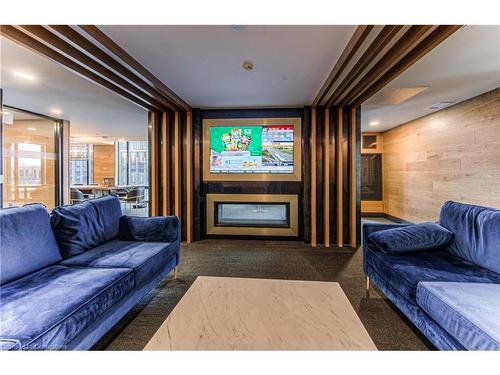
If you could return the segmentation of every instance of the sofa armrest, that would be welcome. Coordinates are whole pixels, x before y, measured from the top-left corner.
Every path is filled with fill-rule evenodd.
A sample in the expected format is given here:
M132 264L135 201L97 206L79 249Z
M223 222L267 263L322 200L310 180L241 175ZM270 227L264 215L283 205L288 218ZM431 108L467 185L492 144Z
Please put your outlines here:
M138 217L124 215L120 218L119 227L119 239L125 241L159 242L173 242L181 240L181 227L179 219L176 216Z
M394 223L395 224L377 223L364 223L362 226L362 234L363 250L366 249L367 245L367 240L369 235L375 232L388 229L403 227L413 224L407 223L400 224Z

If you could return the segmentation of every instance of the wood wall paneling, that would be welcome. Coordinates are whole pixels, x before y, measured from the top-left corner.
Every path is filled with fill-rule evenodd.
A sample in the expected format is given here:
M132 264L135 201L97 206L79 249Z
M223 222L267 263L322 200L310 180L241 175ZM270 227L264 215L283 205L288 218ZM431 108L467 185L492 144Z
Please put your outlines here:
M349 151L350 163L349 167L350 175L350 185L349 189L350 193L349 209L350 225L349 229L350 231L350 243L351 247L356 247L357 243L357 173L358 169L357 164L357 116L356 109L352 107L350 117L350 133L349 137L350 153Z
M186 113L186 155L187 153L186 162L186 224L187 230L186 241L190 244L193 240L193 140L192 117L192 112L190 111Z
M162 183L161 185L162 189L161 193L162 197L162 214L165 216L171 215L170 200L170 183L171 179L170 168L170 149L171 145L170 136L170 117L168 112L163 112L162 115L161 128L162 126L161 153L161 166L162 174L161 172Z
M310 190L311 194L310 202L311 208L311 215L310 213L311 223L310 225L311 229L311 246L316 247L317 245L317 239L316 200L317 189L316 170L316 108L312 108L311 113L311 134L310 138L311 148L311 158L310 162L311 180L311 186Z
M159 168L159 144L160 140L159 133L159 114L156 112L149 112L149 130L150 152L150 214L153 216L159 216L159 176L158 172Z
M93 147L93 182L101 185L105 185L104 180L107 178L115 178L116 174L115 163L115 145L105 145L95 144Z
M323 221L324 227L323 244L327 249L330 245L330 177L330 125L330 118L329 109L325 109L324 112L323 140L324 144L324 149L323 154L326 156L323 160L323 165L324 169L323 176L323 215L324 213Z
M63 191L62 204L66 205L70 203L70 176L69 178L70 171L69 164L70 156L70 121L62 121L62 163L63 170L62 174L63 180L62 178L63 185L62 189Z
M202 125L201 113L199 109L193 109L192 113L193 135L193 240L196 241L201 240L204 226L204 214L202 210L204 197L202 193L203 184L202 183Z
M374 213L383 214L384 212L384 202L382 201L369 201L363 200L365 201L361 201L361 211L362 213L371 214L376 214Z
M302 186L301 197L302 203L299 207L299 226L301 229L303 241L307 243L311 243L311 167L310 169L311 152L312 152L310 139L311 137L311 107L303 107L303 114L301 124L301 138L300 142L302 151L300 160L301 162Z
M337 233L337 246L342 247L344 243L344 219L343 206L344 202L343 198L344 170L344 163L343 140L344 127L343 122L344 118L343 113L343 108L337 108L337 130L336 132L338 137L337 142L337 155L336 159L337 163L337 179L336 183L337 187L337 209L336 213Z
M324 169L323 162L325 158L324 149L324 107L318 107L316 113L316 183L317 187L316 202L316 219L317 227L316 225L317 243L322 245L324 242L324 222L323 224L325 207L324 202Z
M174 155L174 208L174 215L178 217L181 221L182 217L182 198L181 194L182 188L182 177L181 173L182 163L182 151L181 147L182 142L181 137L181 131L180 114L177 110L174 115L174 143L173 147Z
M355 120L356 124L356 135L355 139L356 141L355 145L356 149L356 163L355 167L356 171L356 229L356 248L361 244L361 106L357 106L359 107L355 107L354 112L356 116Z
M384 213L412 222L435 221L439 215L440 208L445 201L449 200L500 208L500 87L487 93L395 128L384 133L383 176Z

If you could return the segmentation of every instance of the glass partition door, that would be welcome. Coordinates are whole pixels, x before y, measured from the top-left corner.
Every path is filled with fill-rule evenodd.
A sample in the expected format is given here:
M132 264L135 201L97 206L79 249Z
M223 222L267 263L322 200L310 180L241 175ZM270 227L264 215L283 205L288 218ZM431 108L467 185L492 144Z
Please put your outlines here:
M43 203L50 210L56 206L57 187L56 183L58 175L56 170L57 166L56 139L55 134L56 122L53 120L4 108L3 127L2 147L3 155L2 162L4 179L3 184L3 207L16 206L32 203ZM12 120L5 121L6 117Z

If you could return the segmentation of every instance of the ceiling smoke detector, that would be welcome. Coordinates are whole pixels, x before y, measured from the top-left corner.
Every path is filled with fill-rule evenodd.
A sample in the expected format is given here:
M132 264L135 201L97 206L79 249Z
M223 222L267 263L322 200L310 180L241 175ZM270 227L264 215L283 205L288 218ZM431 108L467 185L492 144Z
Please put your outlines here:
M244 61L246 62L243 62L242 66L244 70L248 71L252 71L254 69L254 65L253 62L249 61Z

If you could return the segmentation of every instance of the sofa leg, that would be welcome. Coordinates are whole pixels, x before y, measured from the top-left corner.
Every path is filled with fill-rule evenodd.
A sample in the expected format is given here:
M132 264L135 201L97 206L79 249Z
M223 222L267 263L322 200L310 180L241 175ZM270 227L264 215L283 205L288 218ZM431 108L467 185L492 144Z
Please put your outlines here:
M174 266L173 274L173 278L176 279L177 279L177 270L178 272L177 267L178 269L177 265L175 268Z
M370 287L370 278L368 277L366 277L366 290L369 291Z

